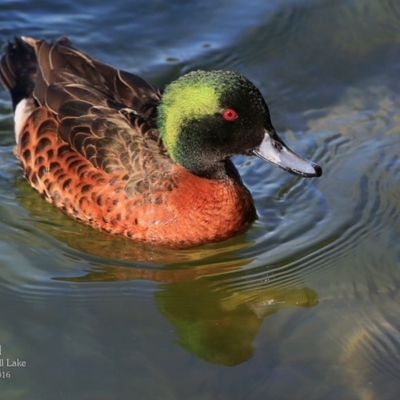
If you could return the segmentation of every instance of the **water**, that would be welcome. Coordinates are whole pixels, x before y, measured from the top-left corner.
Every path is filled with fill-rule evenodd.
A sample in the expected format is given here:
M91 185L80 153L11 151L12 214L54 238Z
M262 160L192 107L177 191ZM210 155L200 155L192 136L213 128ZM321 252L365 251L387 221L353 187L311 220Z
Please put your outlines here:
M13 152L13 124L8 93L0 88L0 360L0 398L13 399L345 399L398 399L400 394L400 271L400 191L399 187L400 105L400 2L393 0L315 0L195 2L129 1L99 2L37 1L33 8L28 0L2 0L0 7L0 46L16 34L51 39L66 33L77 47L106 62L141 75L160 87L191 69L232 69L242 72L259 87L269 104L275 128L293 149L323 166L324 174L320 179L302 180L253 158L236 157L234 161L255 198L259 218L248 232L225 242L182 251L151 249L98 233L73 221L42 200L23 179ZM25 361L27 366L7 367L5 362Z

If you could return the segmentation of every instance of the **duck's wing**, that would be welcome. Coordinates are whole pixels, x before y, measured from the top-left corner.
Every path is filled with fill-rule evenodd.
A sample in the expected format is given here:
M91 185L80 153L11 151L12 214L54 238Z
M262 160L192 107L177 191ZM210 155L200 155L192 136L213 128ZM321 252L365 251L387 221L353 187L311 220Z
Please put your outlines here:
M35 48L38 64L33 95L39 104L45 106L54 113L59 122L59 134L62 140L90 161L93 166L109 173L124 169L132 179L143 167L143 157L150 158L149 154L163 151L158 135L155 122L155 112L161 96L159 91L140 77L115 69L88 56L73 48L67 38L51 44L26 38L24 39Z
M49 44L43 41L38 41L28 38L23 38L35 48L39 69L36 78L34 94L39 103L43 104L48 90L51 85L61 82L84 84L105 94L119 103L134 110L137 114L146 116L149 109L153 106L157 106L161 97L160 91L145 80L136 75L114 68L91 57L74 48L67 37L63 37L58 41Z

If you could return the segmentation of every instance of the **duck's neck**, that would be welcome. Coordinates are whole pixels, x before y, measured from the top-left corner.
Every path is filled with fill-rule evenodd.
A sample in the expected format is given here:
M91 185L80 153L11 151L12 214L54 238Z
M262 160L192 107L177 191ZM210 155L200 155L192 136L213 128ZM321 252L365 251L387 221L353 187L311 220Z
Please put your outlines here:
M192 168L189 172L199 177L214 180L232 180L241 184L242 184L242 180L240 176L238 171L233 163L230 159L226 159L226 160L218 162L214 162L209 165L205 165L203 166L199 164L196 165L196 168Z

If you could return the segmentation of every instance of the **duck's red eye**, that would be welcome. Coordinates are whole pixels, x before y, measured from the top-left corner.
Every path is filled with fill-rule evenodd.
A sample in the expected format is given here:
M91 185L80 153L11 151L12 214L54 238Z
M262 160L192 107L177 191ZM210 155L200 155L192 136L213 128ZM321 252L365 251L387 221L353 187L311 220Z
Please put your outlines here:
M224 109L222 116L223 114L224 119L231 121L235 120L238 116L236 112L232 109L226 109L225 111Z

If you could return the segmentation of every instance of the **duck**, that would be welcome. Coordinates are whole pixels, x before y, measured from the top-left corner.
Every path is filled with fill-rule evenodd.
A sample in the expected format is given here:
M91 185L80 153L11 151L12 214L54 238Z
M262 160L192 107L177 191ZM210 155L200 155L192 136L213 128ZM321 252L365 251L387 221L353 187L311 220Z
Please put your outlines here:
M235 155L256 156L293 174L303 177L319 177L323 173L320 166L299 156L287 147L277 134L272 124L268 107L261 93L253 83L238 72L217 70L189 72L172 82L162 91L137 75L110 66L76 49L66 36L51 42L21 36L9 42L0 61L0 79L4 87L10 92L15 122L16 155L22 167L24 177L45 199L74 219L108 234L121 236L138 243L170 248L187 248L226 240L247 230L257 218L254 201L230 158Z

